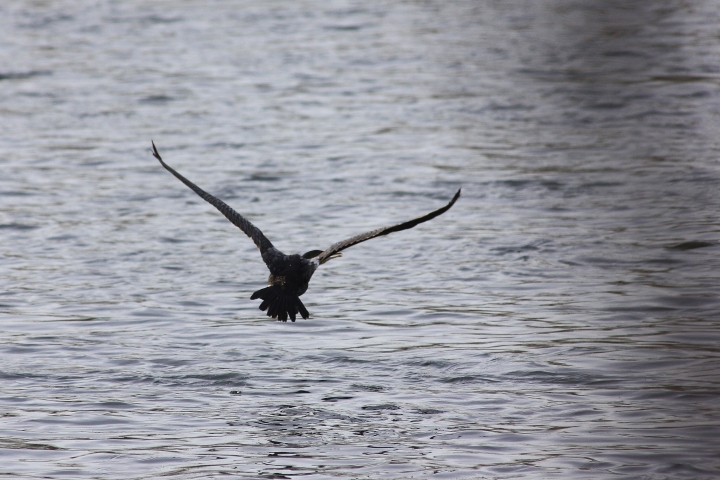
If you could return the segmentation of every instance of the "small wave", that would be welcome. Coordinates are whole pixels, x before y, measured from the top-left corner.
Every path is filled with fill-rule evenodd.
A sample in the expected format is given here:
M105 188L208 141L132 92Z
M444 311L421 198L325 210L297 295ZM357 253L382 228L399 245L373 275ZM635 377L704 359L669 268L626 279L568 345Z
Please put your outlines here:
M40 76L50 75L53 73L48 70L31 70L33 71L21 72L0 72L0 80L21 80L35 77Z

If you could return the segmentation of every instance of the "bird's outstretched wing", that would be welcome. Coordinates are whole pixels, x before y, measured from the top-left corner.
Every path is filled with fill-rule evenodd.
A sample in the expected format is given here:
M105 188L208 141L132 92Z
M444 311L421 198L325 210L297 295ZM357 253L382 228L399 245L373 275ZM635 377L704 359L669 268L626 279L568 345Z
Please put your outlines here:
M354 236L345 240L336 243L318 255L318 259L321 264L326 262L334 255L347 248L376 237L412 228L422 223L430 220L442 214L451 208L460 195L462 189L459 189L450 202L443 207L418 218L392 226L384 227L368 232Z
M154 157L158 159L162 166L203 199L215 207L232 223L243 231L247 236L251 238L262 254L273 247L272 243L267 239L261 231L250 222L221 200L206 192L180 174L164 162L157 150L153 141L152 144Z

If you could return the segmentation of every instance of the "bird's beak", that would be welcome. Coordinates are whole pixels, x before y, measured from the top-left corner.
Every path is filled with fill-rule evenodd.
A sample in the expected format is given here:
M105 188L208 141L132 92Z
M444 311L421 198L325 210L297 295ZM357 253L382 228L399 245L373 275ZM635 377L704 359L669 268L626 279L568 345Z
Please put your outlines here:
M334 258L342 257L343 256L342 253L338 253L331 255L331 256L324 259L321 263L321 265L325 263Z

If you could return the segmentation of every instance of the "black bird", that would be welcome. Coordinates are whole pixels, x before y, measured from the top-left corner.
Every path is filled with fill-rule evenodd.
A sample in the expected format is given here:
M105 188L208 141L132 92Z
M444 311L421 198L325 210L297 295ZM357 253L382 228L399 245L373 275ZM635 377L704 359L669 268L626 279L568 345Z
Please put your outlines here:
M317 268L331 259L342 256L341 251L354 245L376 237L411 228L419 224L430 220L449 210L459 197L462 190L457 192L449 203L443 207L418 218L392 226L384 227L352 237L334 244L325 250L312 250L303 254L286 255L275 248L259 229L221 200L207 193L165 163L152 142L153 154L166 169L203 199L215 207L232 223L242 230L257 246L270 272L268 286L253 293L251 299L261 298L260 310L267 310L267 316L286 322L288 317L294 322L298 313L305 319L309 318L309 313L299 298L307 290L309 281Z

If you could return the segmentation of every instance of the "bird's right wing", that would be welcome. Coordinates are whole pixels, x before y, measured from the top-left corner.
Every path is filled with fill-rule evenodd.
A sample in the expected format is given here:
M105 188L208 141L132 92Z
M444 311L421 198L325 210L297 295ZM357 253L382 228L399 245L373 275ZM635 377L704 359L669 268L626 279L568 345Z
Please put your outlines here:
M157 150L153 141L153 155L158 159L162 166L203 199L215 207L232 223L243 231L247 236L251 238L262 254L273 247L272 243L267 239L261 231L250 222L221 200L206 192L180 174L164 162Z
M371 239L380 236L403 230L412 228L419 224L430 220L444 213L451 208L460 196L461 190L460 188L449 203L443 207L420 217L398 224L391 226L378 228L378 229L354 236L345 240L336 243L318 255L318 259L321 265L329 260L334 255L345 249L357 244Z

